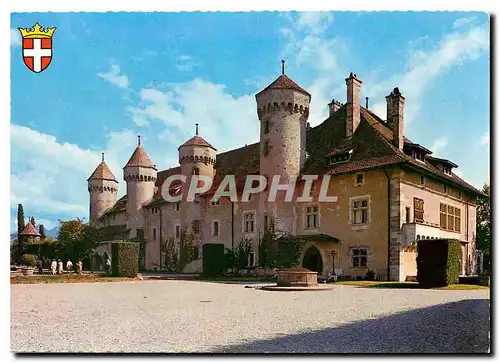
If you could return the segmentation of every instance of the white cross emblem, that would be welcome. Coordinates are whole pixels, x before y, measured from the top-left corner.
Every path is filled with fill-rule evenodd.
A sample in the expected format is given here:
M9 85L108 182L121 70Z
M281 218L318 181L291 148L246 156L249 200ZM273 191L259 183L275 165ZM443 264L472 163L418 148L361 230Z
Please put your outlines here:
M33 41L33 49L25 48L23 51L23 55L26 57L33 57L33 62L34 72L42 72L42 57L52 57L52 49L43 49L41 46L41 39L36 39L36 37Z

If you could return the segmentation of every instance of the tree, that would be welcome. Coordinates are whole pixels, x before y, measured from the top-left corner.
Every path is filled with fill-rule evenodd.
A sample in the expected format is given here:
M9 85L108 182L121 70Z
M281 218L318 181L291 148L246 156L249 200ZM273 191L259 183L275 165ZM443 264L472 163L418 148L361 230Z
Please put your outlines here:
M18 204L18 210L17 215L18 221L17 226L18 224L18 239L20 235L25 226L25 224L24 213L22 204Z
M57 254L62 258L67 258L75 260L89 258L97 247L99 246L101 239L101 231L90 224L84 224L82 220L76 219L77 220L65 221L60 221L60 228L58 238Z
M45 225L41 224L39 226L40 239L43 240L47 239L46 238L46 235L44 226Z
M490 249L491 241L491 224L490 185L485 183L482 190L485 195L479 197L477 201L476 212L477 217L476 220L476 247L483 252L483 268L488 271L491 271L491 253Z
M252 246L251 241L250 239L244 238L245 239L241 239L236 249L235 254L235 266L237 270L242 270L247 268L249 259L250 253L252 250Z
M32 227L36 227L35 217L34 219L33 215L30 219L30 223L34 226Z
M165 240L162 244L161 249L162 254L163 252L164 261L164 265L165 271L171 273L178 272L179 256L179 252L176 245L174 238L170 238Z
M268 227L264 232L259 244L259 264L265 268L288 268L296 266L302 253L302 242L295 237L290 236L288 233L276 230L274 219L271 219Z
M21 233L25 226L24 212L22 204L18 204L18 209L17 216L18 220L17 224L18 226L17 241L12 247L13 251L13 258L14 262L20 264L21 262L21 257L24 253L26 249L26 244L24 238L22 238Z
M194 240L193 236L187 230L186 226L181 233L179 244L179 256L178 269L181 273L183 271L185 266L194 260L195 260L195 256L197 251L197 247Z

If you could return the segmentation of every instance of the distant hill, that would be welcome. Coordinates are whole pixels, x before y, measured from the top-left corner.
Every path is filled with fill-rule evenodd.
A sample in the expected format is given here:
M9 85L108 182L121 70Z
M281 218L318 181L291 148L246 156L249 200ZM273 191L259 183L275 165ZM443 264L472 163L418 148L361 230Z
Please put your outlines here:
M58 236L59 230L59 226L57 226L51 229L45 230L45 233L47 237L57 238ZM17 238L17 232L13 233L11 233L10 237L11 241ZM38 231L38 228L37 229Z

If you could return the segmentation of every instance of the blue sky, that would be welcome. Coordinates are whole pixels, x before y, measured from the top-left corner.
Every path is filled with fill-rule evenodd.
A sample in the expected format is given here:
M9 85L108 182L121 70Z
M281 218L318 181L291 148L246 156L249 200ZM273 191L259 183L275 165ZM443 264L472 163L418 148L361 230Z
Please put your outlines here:
M433 150L434 156L448 158L459 165L458 174L478 187L489 180L489 19L486 13L442 12L384 12L280 13L276 12L228 13L15 13L11 16L11 229L15 231L17 203L23 203L26 215L35 215L38 221L50 229L61 219L88 217L88 196L86 180L100 160L101 151L106 152L106 160L120 183L120 197L126 191L121 169L134 150L137 135L141 134L146 151L161 169L176 166L177 147L194 133L194 123L200 123L200 134L221 152L258 140L258 123L254 94L274 80L280 73L280 59L286 59L286 73L312 94L310 122L313 126L325 119L328 112L327 103L333 98L345 102L345 77L353 70L362 81L362 99L370 96L370 108L385 118L385 96L397 85L405 96L405 133L407 137ZM36 75L23 64L18 27L30 27L36 22L48 27L57 26L53 40L53 59L48 69Z

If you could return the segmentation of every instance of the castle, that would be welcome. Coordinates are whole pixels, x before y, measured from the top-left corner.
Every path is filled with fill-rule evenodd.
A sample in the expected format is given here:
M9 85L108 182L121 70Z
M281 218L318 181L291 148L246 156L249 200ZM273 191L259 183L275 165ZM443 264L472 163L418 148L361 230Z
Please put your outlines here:
M259 237L272 219L278 229L297 237L304 244L300 261L301 265L325 275L332 272L352 276L363 276L372 269L380 279L402 281L416 274L415 249L412 244L417 239L454 238L461 242L461 274L475 274L477 256L475 242L476 220L475 198L482 193L452 172L458 166L449 160L431 156L432 151L404 137L404 110L405 98L396 87L387 96L387 120L383 120L368 108L368 100L363 108L360 99L362 81L352 72L346 80L346 103L332 101L329 105L329 117L316 127L310 127L307 121L311 95L285 74L283 64L282 75L256 95L257 112L260 134L259 142L222 153L197 134L178 147L179 166L160 171L147 154L139 138L138 145L122 171L128 194L118 199L118 181L103 159L88 179L90 198L90 222L103 229L112 241L124 237L145 240L145 269L162 269L160 242L170 238L178 240L185 227L193 234L198 248L198 258L187 266L184 272L201 272L201 245L208 243L222 243L230 249L245 238L253 241L249 266L258 266ZM211 199L215 189L226 175L234 175L239 194L247 175L262 175L269 179L279 175L281 182L316 174L316 179L297 181L298 192L310 187L311 197L306 201L277 199L274 203L268 201L269 188L250 197L249 201L233 201L225 197L217 201ZM213 187L192 201L167 202L162 196L161 188L168 177L176 174L185 175L188 181L194 175L203 175L213 179ZM334 197L326 202L319 201L320 185L325 176L329 177L327 194ZM172 194L185 194L185 184L173 184L169 189ZM97 253L110 253L109 243L103 243Z

